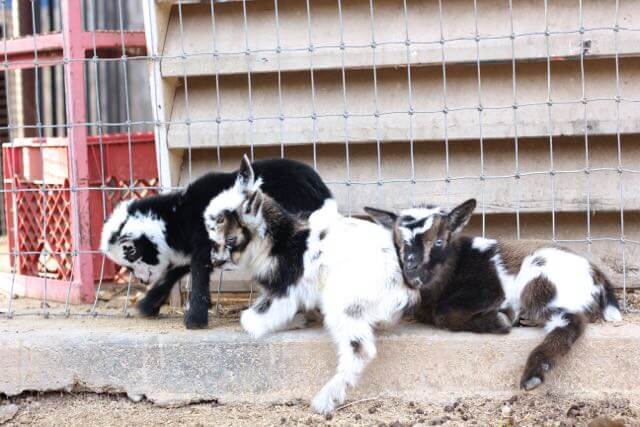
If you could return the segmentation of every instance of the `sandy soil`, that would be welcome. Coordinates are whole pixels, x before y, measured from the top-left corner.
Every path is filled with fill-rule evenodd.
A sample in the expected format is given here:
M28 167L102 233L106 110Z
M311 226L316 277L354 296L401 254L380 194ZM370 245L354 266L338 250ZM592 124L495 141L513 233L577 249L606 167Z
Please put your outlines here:
M634 402L620 396L612 396L606 400L586 400L550 394L538 395L517 394L508 400L479 399L460 399L443 406L417 402L410 402L394 399L356 401L339 410L330 419L312 413L306 402L293 401L282 404L225 404L221 402L210 402L174 408L161 408L146 402L135 403L122 396L86 394L55 394L22 396L2 403L14 403L19 409L7 425L80 425L87 426L110 425L207 425L333 425L337 426L352 425L387 426L432 425L568 426L587 425L599 417L607 418L610 426L617 425L640 426L640 402ZM622 424L612 424L613 419Z

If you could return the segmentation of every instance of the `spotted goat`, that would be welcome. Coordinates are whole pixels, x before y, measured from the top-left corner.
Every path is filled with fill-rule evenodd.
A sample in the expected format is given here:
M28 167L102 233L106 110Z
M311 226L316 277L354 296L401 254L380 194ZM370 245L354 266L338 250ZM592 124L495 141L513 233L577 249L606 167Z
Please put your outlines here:
M181 191L176 191L120 203L104 224L102 232L101 250L109 259L127 268L143 283L150 285L146 295L136 305L141 316L157 316L173 287L184 276L190 273L192 287L185 314L185 326L190 329L203 328L207 326L210 302L211 248L203 220L203 212L211 199L234 185L237 176L236 172L214 172L203 175ZM293 213L311 212L321 207L325 199L331 198L331 193L316 172L306 164L288 159L268 159L254 162L255 171L264 182L264 190L281 203L284 208Z
M254 304L241 314L241 325L252 336L261 337L268 333L300 326L301 314L318 308L324 317L325 327L336 344L339 359L336 373L312 400L312 407L318 413L329 414L346 399L347 386L355 386L366 365L376 356L374 327L392 324L401 318L406 309L414 306L419 297L418 291L405 286L390 232L374 223L340 215L334 200L328 200L306 220L290 215L277 202L262 191L245 156L235 186L212 200L205 211L204 219L213 247L212 256L213 264L249 271L261 288L261 294Z
M468 222L477 203L472 198L448 212L439 207L431 207L408 209L397 214L373 208L364 209L375 221L392 230L395 246L407 285L420 290L421 301L416 310L417 320L454 331L468 331L482 333L508 333L513 325L522 324L544 327L547 333L543 341L529 356L519 385L526 390L534 389L544 381L545 375L570 348L583 333L586 323L602 319L609 321L621 321L621 315L612 285L600 269L583 257L559 246L541 241L500 241L478 237L468 237L457 235Z

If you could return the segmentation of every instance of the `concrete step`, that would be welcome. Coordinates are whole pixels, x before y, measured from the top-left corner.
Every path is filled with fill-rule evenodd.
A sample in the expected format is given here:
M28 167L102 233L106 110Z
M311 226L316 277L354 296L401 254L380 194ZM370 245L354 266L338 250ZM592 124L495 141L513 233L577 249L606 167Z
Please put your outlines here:
M185 331L179 319L150 320L107 318L42 319L38 318L0 320L0 393L15 395L25 391L79 390L123 392L136 399L144 397L163 406L217 398L224 402L272 402L300 398L309 400L333 373L336 358L333 345L322 329L316 328L275 334L257 342L242 332L235 321L222 321L205 331ZM415 324L405 324L380 334L378 357L366 371L359 386L348 394L349 399L368 397L397 397L421 401L444 402L462 396L508 397L517 392L518 379L528 353L543 337L542 329L518 328L506 336L496 336L446 332ZM590 325L584 337L535 394L550 391L596 397L616 393L635 398L640 397L640 315L629 315L623 324Z

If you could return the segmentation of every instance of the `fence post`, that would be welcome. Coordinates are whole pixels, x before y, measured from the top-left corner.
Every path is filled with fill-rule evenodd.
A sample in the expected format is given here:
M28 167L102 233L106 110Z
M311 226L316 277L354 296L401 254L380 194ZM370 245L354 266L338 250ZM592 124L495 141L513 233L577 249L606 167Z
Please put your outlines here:
M72 213L72 230L74 254L73 265L73 285L77 286L80 302L92 302L95 296L93 278L93 256L91 252L90 207L88 155L86 116L86 100L84 66L85 51L83 44L82 0L61 0L64 59L65 86L69 145L68 150L70 173L70 178Z

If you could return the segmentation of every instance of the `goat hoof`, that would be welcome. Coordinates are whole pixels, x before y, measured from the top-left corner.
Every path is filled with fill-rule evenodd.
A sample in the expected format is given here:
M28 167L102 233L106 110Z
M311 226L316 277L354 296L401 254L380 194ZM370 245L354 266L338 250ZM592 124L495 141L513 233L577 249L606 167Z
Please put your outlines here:
M508 334L511 330L512 326L511 322L509 318L505 313L499 312L497 315L499 325L496 331L496 333L503 334Z
M537 376L532 376L522 382L521 387L527 391L530 391L538 387L543 382L542 378L541 378Z
M315 412L322 415L329 415L333 413L335 409L335 404L332 398L326 394L320 393L315 397L311 403L311 406L314 411Z
M208 325L208 312L205 308L204 312L188 311L185 315L184 322L187 329L205 329Z
M157 317L160 311L160 307L156 307L151 301L147 301L143 298L136 304L136 308L140 316L146 318Z

